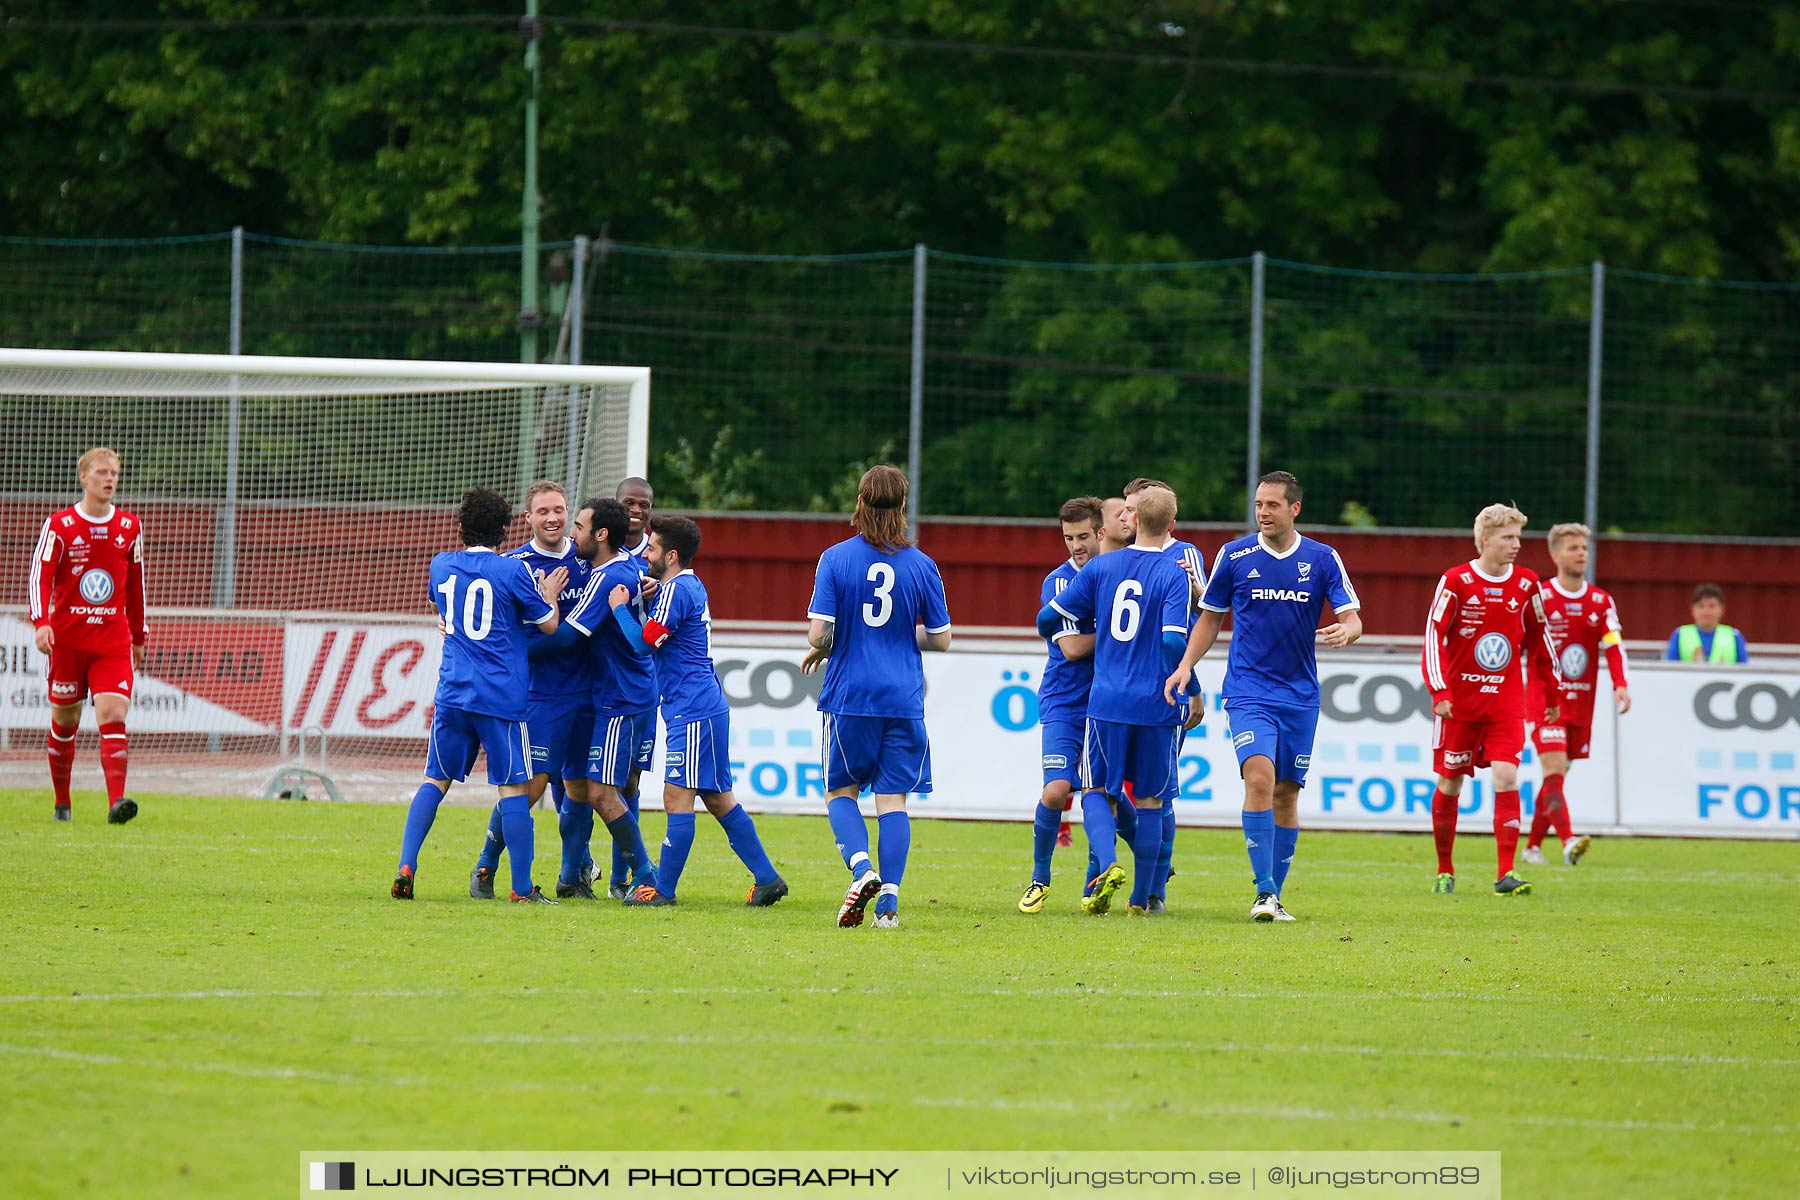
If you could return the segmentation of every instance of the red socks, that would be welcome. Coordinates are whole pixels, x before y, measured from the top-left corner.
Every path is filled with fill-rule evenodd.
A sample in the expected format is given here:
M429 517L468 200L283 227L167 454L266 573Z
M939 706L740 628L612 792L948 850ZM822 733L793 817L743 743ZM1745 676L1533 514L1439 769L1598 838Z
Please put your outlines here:
M1538 847L1554 824L1560 830L1567 828L1567 813L1563 795L1564 775L1550 775L1545 777L1537 799L1528 841L1529 846ZM1568 837L1567 833L1559 835L1566 841Z
M129 754L129 745L124 722L112 722L100 724L100 754L110 806L115 804L124 796Z
M1554 827L1561 842L1566 845L1574 838L1569 810L1563 790L1564 784L1564 776L1554 776L1555 806L1549 814L1549 818Z
M1445 794L1442 790L1435 790L1432 800L1432 826L1438 861L1438 874L1453 874L1452 853L1456 835L1459 797Z
M71 806L70 780L75 754L75 740L77 729L75 725L63 726L52 721L47 741L47 754L53 790L55 808L67 808Z
M1518 842L1520 837L1521 817L1520 793L1516 789L1496 793L1494 824L1497 854L1497 878L1512 872Z

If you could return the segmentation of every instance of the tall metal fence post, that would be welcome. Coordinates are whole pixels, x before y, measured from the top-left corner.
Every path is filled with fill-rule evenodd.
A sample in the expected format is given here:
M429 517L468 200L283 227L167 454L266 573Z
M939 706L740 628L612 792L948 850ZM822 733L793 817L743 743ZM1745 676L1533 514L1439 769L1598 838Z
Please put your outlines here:
M212 600L214 608L227 609L234 606L237 563L238 500L241 448L241 408L240 377L234 373L229 378L225 482L223 502L219 517L213 574ZM234 226L231 240L228 354L236 356L242 353L244 231L242 226ZM217 732L208 737L208 752L219 753L221 742ZM283 721L282 752L285 757L285 725Z
M1261 473L1260 465L1262 422L1262 390L1263 386L1266 259L1264 252L1257 251L1252 257L1251 313L1247 432L1247 528L1256 529L1255 499L1256 482Z
M520 362L529 364L538 362L538 330L541 319L538 273L539 233L538 156L538 113L541 27L538 0L527 0L526 15L519 27L525 38L524 66L527 77L524 129L524 168L521 235ZM536 456L537 392L530 387L522 389L519 425L519 482L517 492L521 496L537 476Z
M568 360L571 365L580 365L583 361L583 327L585 312L586 263L589 250L589 239L583 234L575 238L568 305L569 335ZM581 454L584 442L581 436L581 413L586 387L571 385L568 392L566 435L566 486L576 492L580 490Z
M925 362L925 339L927 264L927 246L923 243L916 243L914 253L911 360L909 408L909 468L908 519L916 531L920 515L923 421L923 389Z
M1592 530L1599 530L1598 507L1598 493L1600 462L1600 439L1604 338L1605 267L1603 262L1597 260L1592 263L1592 281L1590 313L1588 381L1587 437L1585 467L1584 523ZM1594 539L1590 539L1587 572L1588 579L1593 579L1597 554Z
M217 528L212 585L212 604L218 608L229 608L234 604L237 549L237 515L240 461L241 421L240 377L234 374L229 377L224 495ZM228 353L235 356L242 353L243 277L243 227L233 228L231 236Z

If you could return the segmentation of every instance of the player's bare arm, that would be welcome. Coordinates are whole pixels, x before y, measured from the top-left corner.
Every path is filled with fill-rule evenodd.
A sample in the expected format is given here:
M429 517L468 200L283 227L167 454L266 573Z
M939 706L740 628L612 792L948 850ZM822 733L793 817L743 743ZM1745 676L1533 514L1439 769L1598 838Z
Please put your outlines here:
M1187 646L1180 664L1165 681L1164 696L1170 704L1180 703L1179 694L1185 691L1195 666L1216 642L1225 614L1204 609L1189 634Z
M1354 643L1362 636L1364 627L1358 610L1346 610L1338 615L1338 620L1332 624L1321 628L1317 634L1317 640L1324 645L1336 648L1342 648Z
M1088 657L1094 652L1096 634L1068 634L1058 639L1056 644L1065 658L1070 661L1077 661Z
M934 633L926 631L922 625L916 627L918 648L923 652L944 652L950 648L953 633L947 629Z
M817 670L830 655L835 636L835 624L830 621L814 618L809 623L808 638L810 649L801 664L802 674L810 674Z

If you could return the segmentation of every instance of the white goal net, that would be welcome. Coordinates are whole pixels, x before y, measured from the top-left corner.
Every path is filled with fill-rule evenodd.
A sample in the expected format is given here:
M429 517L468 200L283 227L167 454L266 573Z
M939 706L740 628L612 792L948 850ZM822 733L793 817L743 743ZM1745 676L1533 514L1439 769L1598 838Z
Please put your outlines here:
M0 349L0 548L15 577L0 609L0 780L12 787L49 786L42 754L48 718L44 660L35 650L26 607L28 561L45 518L80 498L76 459L91 446L111 446L124 461L116 503L143 520L151 641L131 712L132 790L257 794L282 764L324 751L331 777L350 797L387 798L408 793L421 767L441 644L425 582L431 555L459 545L454 510L466 489L493 486L519 507L531 482L562 482L573 500L613 493L621 478L646 473L650 378L648 368L118 353ZM100 787L91 708L84 714L75 787ZM528 536L520 515L508 546Z

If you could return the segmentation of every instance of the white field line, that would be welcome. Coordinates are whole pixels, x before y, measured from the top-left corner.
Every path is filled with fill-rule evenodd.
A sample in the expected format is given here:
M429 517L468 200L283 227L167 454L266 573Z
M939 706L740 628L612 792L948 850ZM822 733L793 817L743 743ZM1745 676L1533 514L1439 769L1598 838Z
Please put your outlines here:
M326 990L320 989L225 989L159 992L39 994L0 994L0 1004L147 1002L192 1000L386 998L516 999L527 996L714 996L821 995L1007 997L1077 998L1084 996L1132 999L1212 999L1245 1001L1436 1002L1449 1000L1515 1004L1525 997L1540 1002L1562 999L1587 1005L1612 1000L1675 1004L1794 1004L1794 995L1754 994L1671 995L1655 993L1612 992L1597 996L1558 997L1512 989L1501 992L1435 991L1397 992L1350 989L1338 991L1237 991L1209 988L1161 989L1129 989L1098 987L957 989L935 986L914 989L838 987L769 987L647 988L523 988L512 991L437 989Z
M82 1054L50 1048L0 1044L0 1054L110 1066L280 1080L302 1080L360 1087L434 1086L430 1080L356 1076L308 1071L295 1068L260 1068L229 1064L135 1060L113 1055ZM1249 1118L1349 1124L1353 1123L1474 1124L1477 1118L1450 1113L1397 1110L1342 1112L1308 1107L1158 1104L1155 1111L1188 1117ZM1725 1134L1736 1136L1788 1136L1800 1131L1797 1125L1750 1125L1622 1119L1495 1115L1488 1119L1505 1123L1547 1127L1668 1133ZM1006 1111L1091 1112L1093 1106L1060 1099L1013 1099L998 1097L912 1096L898 1099L914 1107ZM617 1090L607 1084L495 1080L490 1086L496 1090L567 1093ZM650 1094L684 1096L691 1091L652 1085L637 1090ZM803 1089L806 1095L819 1100L838 1100L846 1097L814 1089Z

